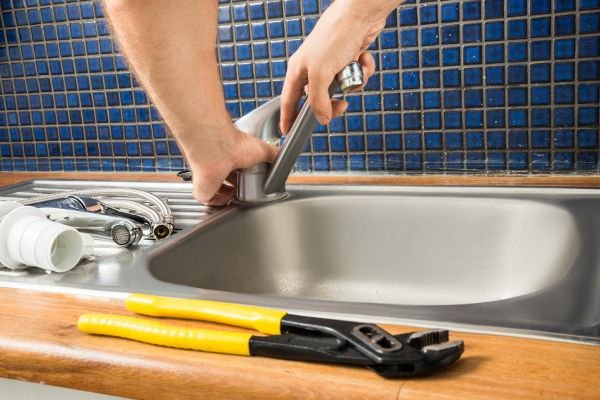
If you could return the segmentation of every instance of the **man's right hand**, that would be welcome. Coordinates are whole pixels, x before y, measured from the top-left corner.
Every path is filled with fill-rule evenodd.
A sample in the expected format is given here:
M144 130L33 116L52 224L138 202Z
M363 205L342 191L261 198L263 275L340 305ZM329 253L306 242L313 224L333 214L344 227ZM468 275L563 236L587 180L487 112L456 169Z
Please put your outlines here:
M290 59L282 93L282 102L280 128L284 134L288 132L296 117L298 104L307 87L308 100L319 123L328 124L332 118L344 112L347 107L346 101L330 101L328 89L337 74L351 61L359 61L363 68L365 83L375 70L375 63L373 58L366 50L385 26L385 20L389 12L402 2L397 0L368 1L362 0L337 0L323 14L313 30L299 49Z

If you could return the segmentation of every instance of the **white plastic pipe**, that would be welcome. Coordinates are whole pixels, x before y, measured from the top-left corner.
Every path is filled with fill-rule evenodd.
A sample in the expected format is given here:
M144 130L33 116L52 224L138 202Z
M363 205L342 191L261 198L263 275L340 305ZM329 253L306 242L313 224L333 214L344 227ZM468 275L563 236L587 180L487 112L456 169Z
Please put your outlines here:
M55 272L64 272L73 268L81 258L90 254L93 247L93 240L90 235L80 233L74 228L49 220L44 212L34 207L18 205L14 206L3 204L0 209L0 263L11 269L22 269L32 266ZM12 207L12 211L5 212Z

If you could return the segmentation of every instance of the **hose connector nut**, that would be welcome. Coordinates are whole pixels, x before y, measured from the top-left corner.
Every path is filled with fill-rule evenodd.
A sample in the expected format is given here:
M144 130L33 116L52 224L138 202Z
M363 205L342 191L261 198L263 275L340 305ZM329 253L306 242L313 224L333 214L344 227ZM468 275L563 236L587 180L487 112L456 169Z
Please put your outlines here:
M336 81L340 88L343 93L348 93L356 89L361 87L364 83L364 78L361 64L358 62L352 62L336 75Z

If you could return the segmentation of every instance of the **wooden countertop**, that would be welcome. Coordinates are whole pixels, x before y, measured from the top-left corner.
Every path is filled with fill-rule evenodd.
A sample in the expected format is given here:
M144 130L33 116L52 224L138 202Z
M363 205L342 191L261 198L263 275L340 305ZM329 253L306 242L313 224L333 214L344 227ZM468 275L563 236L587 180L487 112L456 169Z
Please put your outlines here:
M456 364L430 377L417 379L387 380L365 369L359 368L286 361L265 358L222 355L159 347L122 339L87 335L79 332L75 324L79 315L88 312L102 312L128 314L120 300L45 293L26 290L0 288L0 372L0 376L133 398L158 399L421 399L494 399L551 398L600 399L600 387L597 382L600 365L600 347L485 335L458 333L451 335L465 340L465 354ZM166 322L179 325L237 330L207 323L170 320ZM392 333L405 332L408 328L383 325Z
M600 385L596 382L600 368L600 347L499 336L457 333L452 336L465 340L465 354L455 365L428 378L396 380L386 380L365 369L278 360L258 357L230 356L166 348L120 339L86 335L77 331L76 322L80 314L87 312L127 313L120 300L49 293L0 287L0 377L23 380L133 398L156 399L361 399L442 399L478 399L551 398L600 399ZM497 178L481 177L479 183L454 181L449 183L427 177L409 182L400 176L394 184L488 184L599 187L600 177L566 177L562 181L552 177L539 177L527 183L516 181L492 182ZM42 176L35 174L0 173L0 186ZM100 174L103 179L156 179L164 176L135 174L122 175ZM236 329L204 323L181 321L168 321L169 323L227 329ZM340 177L324 178L327 182L356 183L356 178ZM383 326L393 333L403 332L411 328L394 326ZM75 178L99 179L98 174L81 174ZM74 178L73 174L63 175L52 173L51 177ZM313 184L314 176L301 181ZM369 176L369 183L383 183Z

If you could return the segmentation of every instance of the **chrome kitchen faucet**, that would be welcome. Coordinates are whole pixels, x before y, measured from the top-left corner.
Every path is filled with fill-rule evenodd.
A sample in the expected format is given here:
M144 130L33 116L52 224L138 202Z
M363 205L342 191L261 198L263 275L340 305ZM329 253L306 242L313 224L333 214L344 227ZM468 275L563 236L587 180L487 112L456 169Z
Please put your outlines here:
M280 200L286 197L285 183L292 169L314 129L317 122L312 109L306 100L278 153L275 162L270 166L266 163L261 163L251 168L238 171L237 201L243 203L263 203ZM278 96L238 120L235 124L237 128L271 144L277 144L281 136L278 126L281 103L281 97ZM345 94L363 85L364 81L361 65L357 62L352 62L336 75L336 79L329 88L330 97L338 86Z

